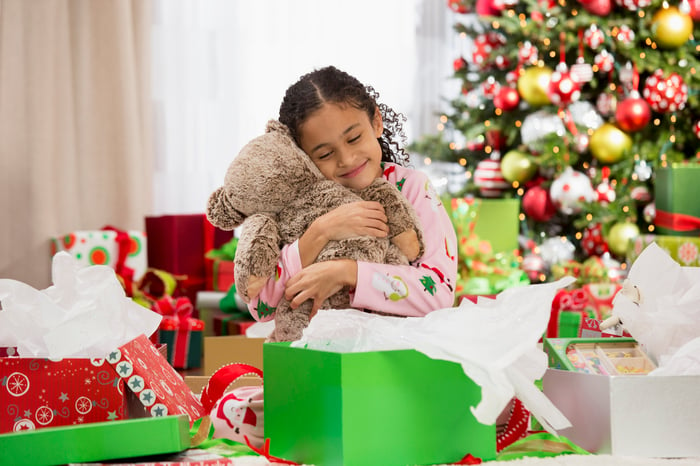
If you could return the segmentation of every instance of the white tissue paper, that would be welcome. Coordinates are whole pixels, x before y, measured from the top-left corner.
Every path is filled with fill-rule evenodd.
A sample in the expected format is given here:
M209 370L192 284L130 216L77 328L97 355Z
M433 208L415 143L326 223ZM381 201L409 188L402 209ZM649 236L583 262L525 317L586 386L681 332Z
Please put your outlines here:
M0 279L0 301L2 305L0 312L0 346L17 347L17 352L20 357L59 359L71 357L76 358L104 358L109 352L142 334L149 336L159 327L162 316L136 303L127 297L112 268L100 265L81 267L73 256L66 252L59 252L53 257L52 268L53 285L43 290L38 290L24 283L10 279Z
M552 300L558 289L568 286L576 280L572 277L564 277L557 282L510 288L498 294L495 299L479 299L477 303L463 299L459 307L436 310L423 317L404 318L370 314L351 309L319 311L304 331L301 339L291 346L337 352L353 352L414 349L434 359L447 360L461 364L465 374L482 388L482 400L472 411L478 421L484 424L493 424L514 395L519 398L550 433L572 425L565 417L533 383L545 373L548 364L546 354L538 347L538 343L547 326L550 317Z
M658 368L648 375L700 375L700 283L700 267L683 267L675 261L661 248L655 243L650 243L633 263L621 290L613 301L612 315L620 319L623 327L634 337L650 358L656 362Z

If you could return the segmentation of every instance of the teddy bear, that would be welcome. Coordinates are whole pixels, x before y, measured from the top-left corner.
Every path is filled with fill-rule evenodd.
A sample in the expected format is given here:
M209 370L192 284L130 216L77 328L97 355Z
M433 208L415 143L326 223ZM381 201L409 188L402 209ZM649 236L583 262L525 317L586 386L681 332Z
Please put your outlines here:
M209 196L206 214L212 224L224 230L231 230L240 227L238 244L234 259L234 273L236 290L247 302L256 297L265 282L276 273L281 247L298 239L316 218L343 204L363 200L379 201L384 207L390 232L386 238L363 236L328 242L315 261L322 261L345 258L360 261L394 264L408 264L422 255L424 246L419 221L413 207L395 185L380 177L365 189L354 191L324 177L308 156L298 147L287 127L277 120L267 122L265 133L248 142L228 167L223 184ZM275 328L267 341L293 341L299 339L310 318L312 303L310 299L294 310L284 297L275 309L261 309L259 313L275 311ZM349 307L349 291L347 287L325 300L321 309L343 309Z

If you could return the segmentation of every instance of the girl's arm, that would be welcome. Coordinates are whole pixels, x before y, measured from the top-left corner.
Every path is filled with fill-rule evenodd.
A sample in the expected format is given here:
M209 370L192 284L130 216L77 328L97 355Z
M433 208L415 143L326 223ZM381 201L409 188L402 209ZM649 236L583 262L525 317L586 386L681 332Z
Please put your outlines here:
M388 233L387 218L380 203L368 201L361 201L343 205L320 217L313 222L299 240L282 248L275 274L267 280L258 296L251 299L248 308L254 319L261 321L267 321L274 318L274 312L283 295L289 279L295 275L303 268L313 263L320 252L330 240L338 240L356 236L369 235L384 238ZM335 278L354 282L355 272L354 261L343 261L353 263L331 274ZM324 295L328 297L343 286L338 285ZM323 284L332 285L326 276L319 279Z
M389 173L385 169L385 176L400 187L402 193L413 205L422 225L426 253L411 265L404 266L357 262L357 283L351 302L353 308L366 309L404 316L422 316L434 310L454 306L457 271L457 238L452 224L439 196L424 173L398 166Z

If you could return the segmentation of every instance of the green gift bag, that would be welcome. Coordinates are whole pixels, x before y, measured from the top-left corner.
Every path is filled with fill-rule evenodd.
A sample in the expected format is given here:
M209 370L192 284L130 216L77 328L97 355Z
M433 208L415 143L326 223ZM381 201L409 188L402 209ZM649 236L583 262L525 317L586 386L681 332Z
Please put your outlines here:
M654 221L657 232L661 235L686 236L700 236L700 197L700 164L674 164L670 167L661 167L656 170L655 195L656 216Z
M349 353L337 353L290 347L288 343L265 343L263 347L265 382L265 437L270 439L270 451L272 455L304 464L358 466L404 466L408 464L436 464L457 462L469 453L484 460L494 459L496 454L496 426L479 424L469 409L481 400L481 388L466 376L459 364L442 360L435 360L415 350L407 350Z

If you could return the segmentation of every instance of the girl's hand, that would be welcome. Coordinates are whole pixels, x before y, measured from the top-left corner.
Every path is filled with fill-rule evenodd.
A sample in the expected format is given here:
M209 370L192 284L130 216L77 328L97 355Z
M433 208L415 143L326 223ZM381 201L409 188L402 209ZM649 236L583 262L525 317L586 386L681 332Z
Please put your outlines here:
M303 269L287 281L285 296L290 302L293 310L310 298L313 302L311 317L316 314L320 307L327 298L339 291L345 286L355 287L357 283L357 262L343 259L314 263Z
M386 237L390 233L383 207L380 203L373 201L359 201L342 205L323 215L314 220L306 231L299 239L299 251L302 267L310 266L316 259L321 251L329 241L345 239L358 236Z

